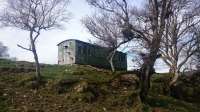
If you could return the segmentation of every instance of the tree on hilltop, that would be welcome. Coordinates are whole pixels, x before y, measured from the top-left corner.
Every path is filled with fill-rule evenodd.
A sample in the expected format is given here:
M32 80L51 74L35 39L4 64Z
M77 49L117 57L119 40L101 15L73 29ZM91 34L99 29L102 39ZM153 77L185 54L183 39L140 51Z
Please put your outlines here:
M37 82L40 82L41 78L40 66L37 52L36 47L36 42L38 39L42 31L47 31L56 28L61 28L63 22L67 22L68 18L69 19L67 10L66 8L69 2L69 0L7 0L7 3L5 8L2 14L0 14L0 22L2 26L7 27L14 27L29 32L29 36L30 45L29 47L25 47L21 45L17 46L25 50L32 52L34 57L36 68L36 78Z

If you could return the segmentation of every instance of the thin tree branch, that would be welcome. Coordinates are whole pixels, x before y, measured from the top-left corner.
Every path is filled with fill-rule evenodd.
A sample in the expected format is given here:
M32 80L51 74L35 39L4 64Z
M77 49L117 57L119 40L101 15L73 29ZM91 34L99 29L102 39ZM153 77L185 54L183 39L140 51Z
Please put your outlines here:
M32 49L31 48L27 48L22 46L18 44L17 45L17 46L25 50L33 52L32 51Z

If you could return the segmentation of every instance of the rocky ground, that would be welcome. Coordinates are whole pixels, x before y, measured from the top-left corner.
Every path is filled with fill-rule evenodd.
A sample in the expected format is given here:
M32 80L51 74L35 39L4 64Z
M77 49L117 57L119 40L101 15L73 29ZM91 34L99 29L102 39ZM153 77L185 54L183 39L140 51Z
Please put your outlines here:
M113 74L109 71L95 68L90 66L81 66L77 65L69 66L47 65L43 65L42 68L43 81L42 86L38 86L34 83L33 78L34 74L34 70L31 63L23 62L19 67L19 61L16 66L16 62L12 62L3 60L0 60L0 112L200 112L200 109L198 103L199 100L195 101L179 98L174 95L177 98L170 97L171 94L167 86L168 76L166 75L154 75L152 82L152 88L146 104L142 104L139 97L139 81L136 75L123 72L118 72ZM196 94L196 88L190 95ZM191 87L191 84L187 83L186 86ZM176 94L180 94L180 92L176 92ZM197 100L198 96L194 96ZM188 94L183 97L186 98ZM177 86L178 88L181 86Z

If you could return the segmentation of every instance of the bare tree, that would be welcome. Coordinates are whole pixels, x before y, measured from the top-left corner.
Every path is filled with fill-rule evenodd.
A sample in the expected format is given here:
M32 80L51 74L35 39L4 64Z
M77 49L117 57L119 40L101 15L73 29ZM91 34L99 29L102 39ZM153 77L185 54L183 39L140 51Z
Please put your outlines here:
M199 70L200 72L200 35L198 35L198 39L197 50L197 54L196 55L198 60L197 67L196 65L197 70Z
M199 24L200 23L199 14L193 10L197 10L197 6L196 8L194 4L196 2L193 0L189 0L177 1L177 0L173 2L174 7L171 8L173 15L171 15L168 19L166 23L165 32L162 41L162 46L160 49L161 54L164 61L169 67L170 69L170 73L172 73L175 75L169 85L173 85L177 80L179 76L180 71L183 67L195 53L196 51L196 44L197 44L196 40L196 36L193 31L193 27Z
M199 73L200 69L200 30L198 25L195 29L195 33L197 41L196 48L197 46L197 51L194 56L193 61L195 61L196 68L198 71Z
M137 38L143 41L143 44L147 51L145 54L142 67L140 68L141 72L140 76L141 84L141 90L140 94L141 98L143 101L145 100L149 90L150 86L150 80L152 73L153 75L154 68L154 64L156 60L160 55L158 54L159 52L161 42L165 28L167 19L172 13L170 9L171 9L172 4L172 0L148 0L148 2L146 6L143 10L137 9L135 7L131 7L131 1L125 0L87 0L91 5L99 9L110 13L110 15L115 15L115 16L118 20L118 24L121 29L121 31L126 39L135 38Z
M9 56L8 51L8 47L2 44L4 43L0 42L0 58L8 58Z
M124 40L124 39L119 27L118 28L116 18L111 16L106 13L101 12L97 14L92 15L94 16L84 18L82 22L91 34L96 38L97 38L96 43L101 46L108 48L108 54L107 58L109 63L110 63L111 69L114 73L115 71L115 67L113 61L113 59L115 55L118 48L122 45L126 43L131 40Z
M41 79L40 67L37 53L35 44L42 30L50 30L54 28L61 28L61 24L62 22L66 22L68 20L66 7L69 2L68 0L7 0L7 6L4 10L3 14L0 15L0 21L4 27L15 27L21 29L21 30L25 30L29 32L30 46L28 47L23 47L22 45L18 45L18 47L31 52L33 53L36 65L36 77L37 81L40 81Z

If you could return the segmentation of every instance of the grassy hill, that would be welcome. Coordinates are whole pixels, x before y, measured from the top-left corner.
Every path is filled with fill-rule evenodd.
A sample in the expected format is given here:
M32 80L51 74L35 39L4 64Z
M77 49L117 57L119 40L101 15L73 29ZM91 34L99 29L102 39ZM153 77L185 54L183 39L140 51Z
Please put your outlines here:
M137 76L133 74L129 74L124 72L118 72L114 74L107 70L99 69L90 66L76 65L69 66L49 65L42 65L42 74L44 79L44 83L38 89L33 80L34 74L34 64L27 62L14 62L6 60L0 60L0 112L200 112L199 104L194 103L190 103L170 97L159 92L164 89L157 89L162 87L154 86L159 83L156 81L163 78L159 77L154 77L153 84L154 89L151 90L151 93L146 104L142 104L139 97L139 82Z

